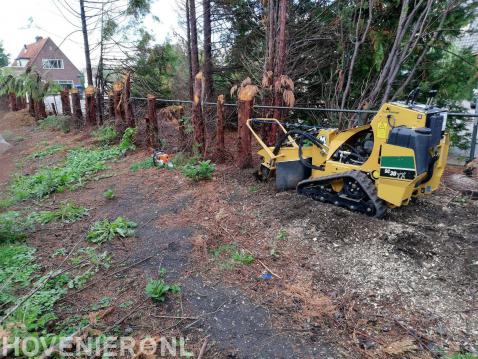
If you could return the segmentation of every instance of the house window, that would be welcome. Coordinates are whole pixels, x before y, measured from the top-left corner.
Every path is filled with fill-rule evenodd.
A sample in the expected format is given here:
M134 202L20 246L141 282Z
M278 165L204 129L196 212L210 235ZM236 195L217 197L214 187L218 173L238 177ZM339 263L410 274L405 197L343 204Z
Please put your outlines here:
M57 82L59 85L60 86L65 89L72 89L74 84L72 80L58 80Z
M21 59L17 59L17 67L26 67L29 61L29 59L23 59L19 58Z
M64 67L63 60L61 59L44 59L42 60L43 64L43 68L46 69L63 69Z

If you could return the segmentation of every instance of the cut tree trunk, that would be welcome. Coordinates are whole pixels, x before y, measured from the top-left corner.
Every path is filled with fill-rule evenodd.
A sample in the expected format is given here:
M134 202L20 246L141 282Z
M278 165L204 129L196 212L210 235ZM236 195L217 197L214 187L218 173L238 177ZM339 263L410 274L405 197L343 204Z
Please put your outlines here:
M97 117L96 119L97 114L96 105L95 94L96 92L94 87L92 86L88 86L85 90L85 100L86 120L86 124L88 127L92 127L97 125Z
M134 128L135 126L135 122L134 115L132 107L132 104L130 100L131 86L131 75L132 74L128 73L125 78L125 82L123 94L123 98L124 112L126 117L126 121L127 127Z
M202 111L201 105L202 87L203 74L200 72L195 76L194 93L193 106L192 123L193 121L194 134L193 145L195 146L199 153L204 153L205 147L205 129Z
M37 121L43 119L47 117L45 103L44 105L44 100L43 98L36 101L35 102L35 117Z
M124 107L122 103L123 99L122 95L123 91L123 82L116 82L113 84L114 100L115 122L115 127L118 133L122 134L126 128L125 118Z
M219 95L217 99L217 112L216 135L216 157L217 162L223 162L225 158L225 148L224 125L224 95Z
M71 116L72 113L71 110L70 100L69 93L68 89L65 89L60 92L60 96L62 107L62 111L63 115L67 116Z
M247 168L252 166L251 139L251 134L247 126L247 120L251 118L253 113L253 101L257 91L257 87L252 85L248 85L240 89L238 96L238 153L236 161L239 168Z
M157 149L159 146L159 132L157 118L156 101L156 97L153 95L147 95L147 107L146 128L146 132L148 145L154 149Z
M23 109L23 105L22 101L23 97L21 96L16 96L16 104L17 110L19 110Z
M71 89L70 91L72 103L73 118L74 122L74 127L78 129L82 127L83 125L83 116L81 108L80 95L77 89Z
M98 123L100 126L103 125L104 115L103 107L104 103L104 99L100 88L97 88L96 91L96 99L97 115Z
M9 93L8 99L9 97L9 106L11 111L18 111L17 103L17 99L16 94L12 92L13 93Z
M115 118L115 112L114 99L114 95L113 91L110 91L108 94L108 110L109 118L110 120Z
M28 108L29 114L33 117L35 117L35 102L32 96L30 95L28 95Z

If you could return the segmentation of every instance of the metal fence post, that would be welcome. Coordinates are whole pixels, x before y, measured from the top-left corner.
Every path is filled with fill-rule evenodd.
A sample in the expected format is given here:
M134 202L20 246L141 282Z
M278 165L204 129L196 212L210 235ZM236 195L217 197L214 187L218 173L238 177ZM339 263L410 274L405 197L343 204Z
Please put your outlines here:
M472 161L475 157L475 152L477 140L478 126L478 117L475 117L474 120L471 143L470 154L469 160ZM478 116L478 95L475 101L475 114L477 114Z

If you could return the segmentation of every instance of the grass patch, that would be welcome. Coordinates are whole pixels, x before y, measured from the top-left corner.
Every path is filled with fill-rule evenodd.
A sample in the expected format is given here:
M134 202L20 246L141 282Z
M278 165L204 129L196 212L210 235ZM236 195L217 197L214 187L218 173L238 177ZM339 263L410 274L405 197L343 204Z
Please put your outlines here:
M134 235L137 224L134 222L126 220L122 217L118 217L112 222L107 219L100 221L95 222L91 227L87 234L87 240L92 243L99 244L112 240L117 237L130 237Z
M31 218L36 222L44 225L54 221L61 221L65 223L71 223L79 220L84 217L88 215L88 209L76 205L70 202L65 202L56 210L51 211L47 211L35 212L31 214Z
M253 263L255 259L255 257L251 254L249 253L244 250L239 250L241 251L237 251L232 254L232 259L235 261L245 265L249 265Z
M54 144L54 145L48 147L42 150L34 152L27 157L29 159L41 159L50 156L59 152L65 149L67 147L66 146L58 144Z
M124 154L128 151L134 149L134 138L135 130L128 128L125 132L122 140L119 145L100 149L85 149L87 148L74 149L69 151L63 164L57 166L41 168L34 174L27 176L18 176L13 179L10 186L10 198L2 201L1 205L5 207L22 200L30 199L34 198L39 199L55 192L62 192L66 190L74 190L82 186L89 180L93 179L95 174L100 171L107 169L107 162Z
M281 241L285 241L287 239L288 235L287 231L283 230L285 229L280 229L276 237L277 240Z
M214 164L209 160L205 161L200 161L195 164L186 164L180 169L184 176L185 176L196 182L198 181L211 179L214 172L216 168Z
M133 163L130 167L131 172L136 172L141 169L149 169L155 167L155 165L152 157L149 157L145 159L145 160Z
M117 139L119 136L118 132L116 130L113 126L103 126L92 132L92 136L96 142L100 143L102 145L110 145L114 143Z
M103 191L103 197L106 199L111 200L115 198L115 191L112 189L111 188L107 189L104 193Z
M60 115L57 116L51 115L42 120L39 121L39 127L44 130L50 130L61 131L65 133L67 133L71 130L70 118L66 116Z

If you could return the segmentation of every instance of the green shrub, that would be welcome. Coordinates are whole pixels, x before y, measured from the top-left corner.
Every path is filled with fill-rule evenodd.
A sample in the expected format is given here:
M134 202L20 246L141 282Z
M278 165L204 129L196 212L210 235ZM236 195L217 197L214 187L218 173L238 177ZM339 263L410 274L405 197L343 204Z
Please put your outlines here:
M103 197L109 200L111 200L115 198L115 191L112 189L111 188L107 189L104 193L103 191Z
M53 116L49 116L44 119L39 121L39 127L44 130L48 129L60 131L67 133L71 130L70 123L70 119L69 117L60 115L56 116L52 115Z
M110 145L114 143L119 136L118 132L116 130L113 126L109 126L107 125L102 127L101 127L96 130L92 132L92 136L95 140L96 141L103 145Z
M31 214L31 218L36 222L42 224L47 224L53 221L61 221L67 223L71 223L76 221L84 217L88 214L88 209L81 207L69 202L67 202L62 204L57 210L51 211L47 211L35 212Z
M204 180L211 179L214 172L216 168L214 164L212 164L210 160L205 161L201 161L195 165L191 164L187 164L181 168L182 173L187 177L195 181L199 181Z
M104 242L112 240L118 236L125 237L129 237L134 235L137 225L135 222L129 221L121 217L117 217L114 221L110 222L110 221L106 219L102 221L98 221L93 224L87 234L87 240L92 243L100 244Z
M164 302L168 293L172 293L174 294L180 292L180 288L177 284L170 285L166 283L163 279L158 279L156 280L150 280L146 286L145 289L146 294L154 301L159 301Z
M136 128L128 128L124 131L121 142L119 143L118 148L124 153L128 151L134 151L136 147L134 143L135 143Z

